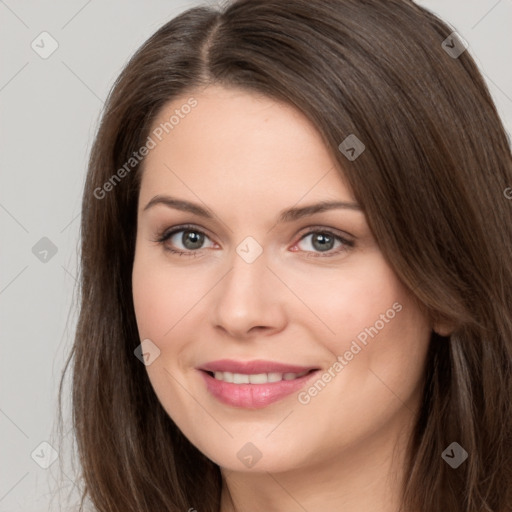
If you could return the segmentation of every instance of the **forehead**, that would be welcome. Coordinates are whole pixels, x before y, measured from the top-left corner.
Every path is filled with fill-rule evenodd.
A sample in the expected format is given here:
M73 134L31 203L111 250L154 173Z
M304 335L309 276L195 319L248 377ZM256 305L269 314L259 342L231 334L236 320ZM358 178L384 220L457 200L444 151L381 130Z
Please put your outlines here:
M210 86L204 90L192 92L175 99L164 106L153 123L150 134L155 144L144 161L141 188L141 202L157 194L180 192L189 198L208 198L212 203L243 198L253 205L260 200L270 207L272 202L269 193L280 204L279 198L286 202L298 202L303 196L306 201L336 199L353 201L353 197L343 179L338 165L319 133L305 115L290 105L261 95L239 89Z

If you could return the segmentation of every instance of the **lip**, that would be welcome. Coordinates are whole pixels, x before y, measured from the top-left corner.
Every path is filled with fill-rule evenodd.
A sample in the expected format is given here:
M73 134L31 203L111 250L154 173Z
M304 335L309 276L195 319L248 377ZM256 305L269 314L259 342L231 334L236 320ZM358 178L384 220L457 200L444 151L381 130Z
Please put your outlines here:
M201 366L198 370L205 382L208 391L221 403L235 407L247 409L261 409L286 397L304 387L309 380L319 372L319 368L257 360L245 362L229 360L219 360ZM284 380L276 382L261 384L236 384L218 380L207 372L223 371L246 374L268 373L272 372L281 373L301 373L309 370L308 374L293 380Z

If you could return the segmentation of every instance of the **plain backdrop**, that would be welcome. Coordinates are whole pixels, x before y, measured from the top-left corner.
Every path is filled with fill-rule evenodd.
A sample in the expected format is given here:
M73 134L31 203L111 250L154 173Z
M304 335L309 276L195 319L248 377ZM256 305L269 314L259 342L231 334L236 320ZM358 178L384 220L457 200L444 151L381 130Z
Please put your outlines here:
M71 346L77 313L73 298L77 272L77 254L81 196L88 155L104 101L113 82L130 56L159 27L182 11L201 2L166 0L127 1L115 0L0 0L0 137L1 151L0 226L1 232L0 299L1 344L0 363L0 512L59 511L59 499L50 499L59 485L64 493L75 491L72 469L59 459L51 464L56 446L55 429L58 384L66 355ZM418 2L442 17L469 43L469 49L483 73L508 132L512 132L512 41L510 30L512 19L512 0L423 0ZM64 461L69 453L59 453Z

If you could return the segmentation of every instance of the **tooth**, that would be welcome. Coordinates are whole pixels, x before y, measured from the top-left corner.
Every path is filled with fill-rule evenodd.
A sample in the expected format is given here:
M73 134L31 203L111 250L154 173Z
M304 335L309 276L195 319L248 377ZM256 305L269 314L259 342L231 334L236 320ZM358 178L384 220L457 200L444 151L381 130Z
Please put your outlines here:
M301 377L307 374L309 370L297 374L292 372L284 373L273 372L256 374L241 374L229 372L214 372L215 379L226 382L238 384L261 384L277 382L284 380L293 380Z
M243 374L234 373L233 376L233 383L238 384L248 384L249 382L249 375Z
M263 384L268 382L267 375L266 373L262 373L260 374L253 374L249 375L249 382L252 384Z

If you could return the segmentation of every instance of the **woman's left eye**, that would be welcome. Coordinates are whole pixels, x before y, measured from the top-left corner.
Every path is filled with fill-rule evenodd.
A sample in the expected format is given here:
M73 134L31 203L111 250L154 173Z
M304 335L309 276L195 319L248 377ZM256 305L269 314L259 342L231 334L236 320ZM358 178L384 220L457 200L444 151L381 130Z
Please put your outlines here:
M296 245L310 237L310 241L307 245L318 251L317 253L313 252L311 256L316 257L321 256L319 257L326 256L327 257L336 255L346 251L350 248L354 246L354 242L332 232L328 230L315 230L309 232L302 236L298 243ZM336 242L338 242L338 249L333 251ZM307 250L306 250L306 252L312 252Z
M204 248L205 240L211 240L204 232L192 226L181 226L158 235L157 239L154 241L164 245L165 250L178 255L196 256L200 249ZM342 253L354 246L354 242L343 237L329 230L323 229L316 229L310 231L302 236L294 246L298 246L304 241L310 238L309 243L300 250L307 253L314 257L331 256ZM176 248L177 244L182 244L182 248ZM337 250L333 250L336 246L338 242Z

